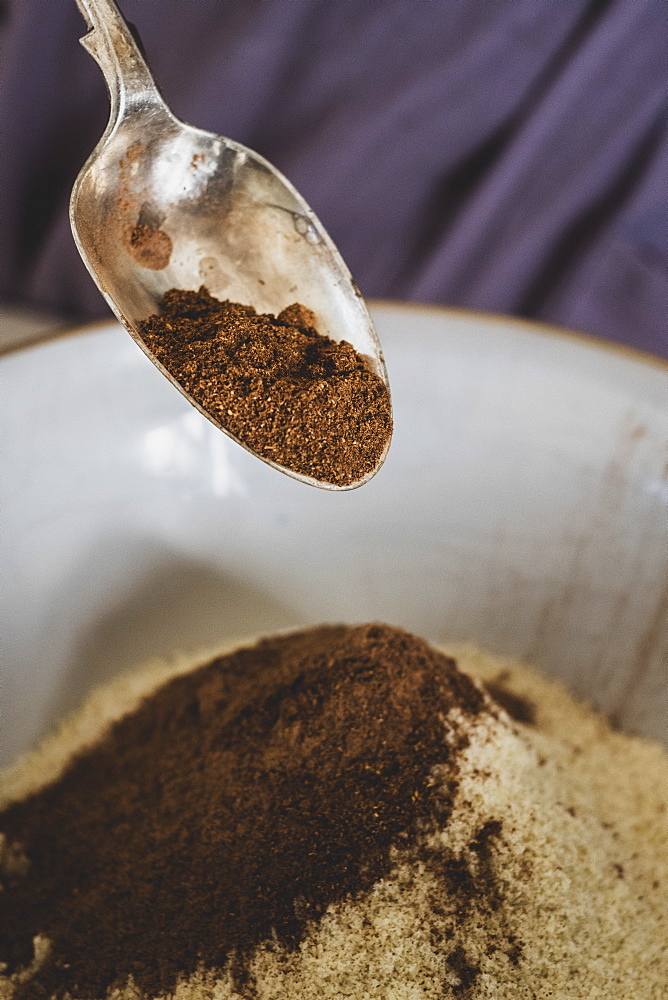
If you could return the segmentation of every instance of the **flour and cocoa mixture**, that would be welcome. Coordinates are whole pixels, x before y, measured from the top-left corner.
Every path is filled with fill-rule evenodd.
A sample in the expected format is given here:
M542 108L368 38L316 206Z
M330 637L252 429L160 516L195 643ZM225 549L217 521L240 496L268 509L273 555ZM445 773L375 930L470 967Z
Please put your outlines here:
M275 638L194 664L193 659L154 664L101 690L49 741L5 775L1 797L0 960L6 963L0 996L19 998L200 998L270 1000L493 998L501 1000L613 997L659 1000L668 976L668 757L659 747L612 731L602 719L526 668L465 647L444 654L399 629L376 625L328 626Z
M290 470L321 482L341 487L352 486L376 469L388 446L392 430L390 393L382 379L372 370L367 360L345 341L335 342L316 331L314 314L302 304L292 304L277 315L258 314L252 306L214 299L203 286L198 292L172 289L160 301L160 312L141 323L138 332L150 351L214 420L256 453Z

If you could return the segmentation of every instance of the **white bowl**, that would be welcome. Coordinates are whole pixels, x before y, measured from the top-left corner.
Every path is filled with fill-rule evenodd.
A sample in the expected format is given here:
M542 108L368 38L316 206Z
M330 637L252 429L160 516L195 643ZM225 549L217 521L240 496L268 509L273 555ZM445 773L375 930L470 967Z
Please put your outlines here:
M117 324L110 323L9 355L3 361L3 701L3 761L29 746L90 687L151 656L318 621L385 620L433 640L474 640L493 650L530 659L614 716L629 730L664 739L668 737L668 529L668 367L646 358L520 321L429 308L376 304L372 311L384 346L395 406L396 434L387 462L375 480L356 492L340 494L311 489L274 472L220 434L176 393Z

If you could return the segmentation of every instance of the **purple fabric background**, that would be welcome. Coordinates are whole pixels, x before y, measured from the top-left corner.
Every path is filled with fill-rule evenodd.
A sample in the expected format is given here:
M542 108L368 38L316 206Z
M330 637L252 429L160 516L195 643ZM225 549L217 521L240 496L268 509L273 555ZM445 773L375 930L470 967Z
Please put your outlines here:
M365 295L441 303L528 316L583 330L668 356L668 134L665 121L667 10L664 0L194 0L120 0L124 12L139 28L152 70L168 103L182 119L250 145L279 166L304 194L335 240ZM49 306L79 318L106 314L105 305L79 259L69 231L67 205L71 183L104 128L109 106L99 68L77 43L85 28L74 0L9 0L0 33L1 142L0 147L0 295L6 300Z

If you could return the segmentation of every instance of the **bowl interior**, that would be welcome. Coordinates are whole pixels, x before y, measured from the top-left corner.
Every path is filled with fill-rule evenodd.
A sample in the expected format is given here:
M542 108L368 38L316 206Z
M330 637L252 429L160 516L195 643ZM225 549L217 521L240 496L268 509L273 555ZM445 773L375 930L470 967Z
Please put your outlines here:
M666 740L668 701L667 547L666 528L668 429L666 368L583 340L552 334L512 320L380 304L371 309L384 348L393 392L396 432L388 459L375 480L354 493L327 493L301 485L261 464L216 430L169 385L116 323L7 356L3 362L3 551L7 581L3 616L4 763L32 744L57 717L75 705L90 687L151 657L314 622L382 620L405 627L433 641L476 641L495 651L530 659L611 714L627 729Z

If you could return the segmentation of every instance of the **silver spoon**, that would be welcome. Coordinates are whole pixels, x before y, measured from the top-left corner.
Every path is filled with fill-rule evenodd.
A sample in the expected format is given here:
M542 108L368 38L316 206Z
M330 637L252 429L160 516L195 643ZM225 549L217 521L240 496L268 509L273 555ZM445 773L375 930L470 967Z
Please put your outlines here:
M336 341L344 339L369 360L374 371L388 384L381 348L363 299L337 249L309 206L285 177L265 159L240 144L181 123L165 104L129 29L113 0L76 0L90 30L80 42L100 65L109 91L111 108L107 130L75 181L70 204L70 220L75 241L86 266L113 311L145 353L195 407L223 431L230 433L193 399L148 350L137 331L139 322L158 311L160 297L170 288L198 289L203 283L214 296L251 305L259 312L277 313L296 300L314 310L319 332ZM329 489L352 489L368 481L383 463L387 447L374 470L345 488L317 481L259 456L274 467L303 482Z

